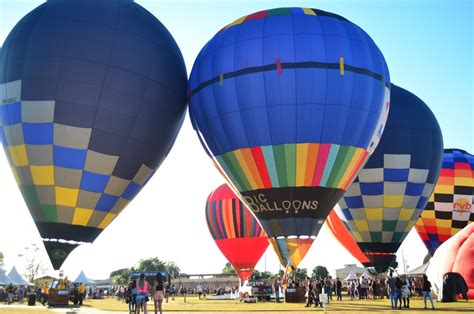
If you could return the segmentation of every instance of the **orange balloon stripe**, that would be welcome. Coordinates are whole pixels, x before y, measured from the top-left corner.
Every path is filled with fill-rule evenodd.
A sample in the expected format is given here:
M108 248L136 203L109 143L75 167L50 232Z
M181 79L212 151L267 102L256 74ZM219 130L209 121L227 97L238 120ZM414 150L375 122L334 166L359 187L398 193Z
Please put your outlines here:
M243 156L248 168L250 171L249 175L251 175L256 185L257 189L265 188L259 171L255 162L254 157L250 149L246 148L241 150Z
M363 153L363 149L357 148L348 165L346 170L344 171L344 175L342 176L337 188L342 189L345 187L343 186L349 186L345 183L350 180L351 174L353 174L355 169L356 168L361 157Z
M360 157L360 158L356 164L356 165L352 170L346 180L346 181L342 187L342 189L346 190L351 183L352 183L354 179L357 175L367 159L368 155L368 153L367 151L363 151Z
M305 186L312 186L313 178L316 165L317 158L319 151L319 144L317 143L310 143L309 142L308 147L307 166L305 176Z

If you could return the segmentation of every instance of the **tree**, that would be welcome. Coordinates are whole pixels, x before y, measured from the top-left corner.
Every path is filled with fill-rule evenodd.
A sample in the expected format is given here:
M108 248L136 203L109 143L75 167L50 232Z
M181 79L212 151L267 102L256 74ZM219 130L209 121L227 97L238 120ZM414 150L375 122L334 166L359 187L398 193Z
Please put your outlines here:
M265 272L259 272L258 270L254 270L252 274L252 278L255 280L260 280L258 281L265 280L272 280L278 275L272 274L273 273L267 271Z
M38 277L39 273L43 273L45 270L43 263L40 259L39 261L37 254L40 249L36 244L32 244L25 248L23 253L18 254L19 257L24 257L26 262L26 272L25 274L28 278L28 282L32 282Z
M137 270L141 272L152 272L156 271L165 272L166 270L166 264L158 258L154 257L155 258L142 259L139 261Z
M301 281L305 280L307 276L307 269L305 268L296 268L295 273L295 278Z
M234 267L230 264L232 263L227 262L225 266L222 271L223 274L234 274L236 273Z
M4 255L1 251L0 254L0 270L4 268Z
M328 277L329 273L326 267L324 266L319 266L319 265L314 268L313 267L312 278L319 278L323 279L327 277Z
M130 277L129 273L135 270L134 268L121 268L123 269L116 270L112 272L111 271L110 277L116 285L127 285L130 281Z
M166 262L165 267L167 272L171 278L176 278L178 277L180 272L180 268L177 266L175 262L173 262L169 261L171 262Z

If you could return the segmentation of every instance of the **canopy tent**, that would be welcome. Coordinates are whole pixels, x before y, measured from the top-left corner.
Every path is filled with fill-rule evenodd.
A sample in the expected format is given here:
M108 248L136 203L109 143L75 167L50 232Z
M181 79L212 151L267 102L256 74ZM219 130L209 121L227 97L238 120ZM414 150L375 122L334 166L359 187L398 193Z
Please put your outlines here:
M358 278L354 271L351 271L347 277L344 279L347 281L354 280L358 280Z
M412 276L417 275L422 275L426 274L426 271L429 265L429 261L424 264L413 269L407 272L406 275Z
M372 278L372 276L368 271L366 268L362 274L361 273L361 278Z
M6 275L5 270L1 269L0 270L0 286L4 285L15 284L10 278Z
M94 281L90 279L85 275L84 271L81 271L77 278L72 282L77 283L82 283L86 285L95 285L95 281Z
M30 283L21 276L18 272L15 266L13 266L13 267L9 273L8 272L8 277L12 280L14 285L21 286L32 286L34 285Z

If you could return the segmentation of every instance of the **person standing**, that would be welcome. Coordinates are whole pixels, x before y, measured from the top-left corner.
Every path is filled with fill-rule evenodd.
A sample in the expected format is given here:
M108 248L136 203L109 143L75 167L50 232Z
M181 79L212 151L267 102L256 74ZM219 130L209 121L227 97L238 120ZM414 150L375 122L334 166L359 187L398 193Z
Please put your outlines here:
M401 277L396 277L396 300L395 305L396 307L398 302L398 309L401 309L402 307L402 290L403 284L401 279L399 278Z
M85 287L83 283L81 282L79 285L78 289L79 299L79 305L82 306L83 304L85 289Z
M406 276L402 278L402 284L403 282L402 289L402 293L403 307L405 308L409 308L410 298L410 284L408 278L406 278Z
M14 302L13 301L14 288L12 284L9 284L6 289L7 295L7 299L8 305L9 305Z
M337 299L338 301L342 301L342 283L339 278L336 278L336 289Z
M378 292L379 286L378 288L377 280L375 279L371 281L371 285L372 295L373 299L377 299L379 290Z
M433 311L435 309L434 304L432 297L431 287L431 283L428 279L426 275L423 275L422 288L422 292L424 300L424 309L427 309L426 302L428 297L430 301L432 306Z
M310 307L312 305L313 301L313 284L311 280L307 280L306 284L307 302L305 306L306 307Z
M145 274L141 273L139 279L137 283L137 287L136 308L136 313L139 314L142 307L145 314L147 313L147 302L149 287L148 283L145 278Z
M42 289L42 302L41 302L44 307L48 299L49 289L49 285L47 281L43 284Z
M131 313L136 311L136 306L137 288L137 284L136 280L133 280L129 285L127 290L129 302L129 312Z
M164 299L165 293L165 289L163 281L162 275L159 271L156 276L153 288L153 296L155 308L155 314L159 313L162 314L162 304Z
M331 277L328 276L325 280L324 283L325 294L327 295L327 302L329 305L329 300L332 300L332 282Z
M278 277L274 278L273 289L275 293L275 297L276 303L280 303L280 282Z
M197 290L199 299L200 301L202 296L203 290L202 286L200 283L197 287Z
M388 292L391 304L391 308L392 310L396 310L396 280L393 276L392 272L390 272L389 279L388 277L387 282Z

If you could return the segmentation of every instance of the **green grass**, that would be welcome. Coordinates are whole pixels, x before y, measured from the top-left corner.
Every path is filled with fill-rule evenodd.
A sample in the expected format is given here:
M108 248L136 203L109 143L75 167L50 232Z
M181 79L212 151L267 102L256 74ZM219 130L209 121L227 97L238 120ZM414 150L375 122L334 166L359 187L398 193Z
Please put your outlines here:
M273 302L259 302L255 304L249 304L228 300L200 300L196 297L188 297L186 303L183 302L183 298L179 297L174 301L170 300L169 304L164 303L163 311L170 312L227 312L231 311L238 312L265 312L270 311L295 312L314 311L314 308L309 309L305 308L303 304L291 304L283 303L277 304ZM340 314L345 313L377 313L383 311L392 312L389 307L389 300L383 299L381 300L366 300L352 301L348 300L340 301L332 301L327 308L327 312ZM116 311L127 312L128 305L121 301L111 298L99 300L87 300L84 305L81 312L88 309L92 309L104 311ZM474 302L440 303L435 302L436 313L474 313ZM23 313L30 314L52 313L54 312L43 308L37 308L33 309L24 307L20 308L1 306L0 313L11 314ZM411 298L411 310L402 310L396 312L411 313L430 313L432 312L423 310L423 299ZM149 314L153 313L153 302L149 302L148 306ZM68 313L74 312L72 307ZM317 311L323 312L319 307Z

